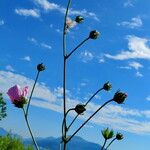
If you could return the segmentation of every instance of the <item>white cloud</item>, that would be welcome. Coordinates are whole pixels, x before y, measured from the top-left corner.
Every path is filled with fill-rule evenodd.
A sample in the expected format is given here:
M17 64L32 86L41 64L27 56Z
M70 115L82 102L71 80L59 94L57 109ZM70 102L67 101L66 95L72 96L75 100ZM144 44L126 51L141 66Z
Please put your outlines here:
M50 45L43 43L40 44L43 48L50 49L52 48Z
M30 56L26 56L20 59L27 61L31 61L31 60Z
M150 45L149 47L148 43L150 40L145 38L141 38L136 36L127 36L128 42L128 48L129 50L124 51L120 51L122 52L116 55L105 54L106 57L111 59L120 60L135 59L145 59L150 60Z
M150 96L147 96L146 99L148 101L150 101Z
M4 25L5 21L4 23L4 20L0 20L0 26Z
M15 9L15 13L19 15L28 17L29 16L36 18L39 18L40 16L39 10L35 9Z
M128 0L124 3L124 7L133 7L134 6L133 1L134 0Z
M81 57L79 58L83 61L82 62L86 63L92 60L94 57L92 53L88 51L83 51L85 52L81 52L79 57Z
M137 62L133 61L134 62L130 62L129 65L131 67L137 70L138 70L138 69L143 67L143 65Z
M141 19L138 15L138 17L135 17L130 20L132 21L124 21L120 23L117 23L118 26L123 26L124 27L131 28L132 29L141 27L143 24Z
M27 40L37 45L38 43L36 39L32 37L28 37Z
M14 72L15 71L13 67L11 65L7 65L6 68L6 70Z
M34 0L35 4L39 5L41 7L46 11L50 11L54 10L64 14L66 9L66 8L63 7L57 4L50 2L47 0ZM85 10L76 10L70 9L69 11L69 15L83 15L85 17L89 17L98 21L99 21L99 20L96 14L92 12L88 12L88 11L84 9Z
M133 69L131 67L127 66L122 66L117 68L123 69L127 69L128 70Z
M136 73L137 78L138 77L143 77L143 74L138 71Z
M36 40L36 39L32 37L29 37L26 39L37 46L40 46L47 49L51 49L53 48L49 45L43 42L41 42L41 43Z
M145 110L129 109L121 106L115 105L112 103L102 109L89 123L93 123L99 125L104 125L102 126L108 125L115 129L120 130L128 131L129 132L139 134L149 134L150 136L150 112L149 110ZM56 112L63 113L63 109L62 90L64 90L60 87L53 89L55 90L50 90L49 86L44 85L41 83L37 83L33 96L33 98L31 101L31 105L38 107L39 107L52 110ZM22 87L28 85L30 90L30 92L34 82L34 80L28 78L22 75L9 72L5 71L0 71L0 92L6 93L8 89L16 84L18 84ZM93 103L89 103L87 107L87 111L84 116L80 116L80 119L84 120L88 118L95 110L101 106ZM76 99L72 98L72 94L68 91L66 92L68 93L67 100L67 108L72 108L76 106L76 104L81 103L78 99ZM75 113L70 113L71 117L75 115ZM4 95L6 99L6 94L4 94Z

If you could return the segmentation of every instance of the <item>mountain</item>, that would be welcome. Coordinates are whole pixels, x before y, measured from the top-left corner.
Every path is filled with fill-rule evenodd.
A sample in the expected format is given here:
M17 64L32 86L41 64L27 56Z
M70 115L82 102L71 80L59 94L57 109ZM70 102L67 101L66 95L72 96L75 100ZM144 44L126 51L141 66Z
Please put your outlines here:
M8 135L7 134L8 132L2 128L0 126L0 136Z
M67 150L100 150L101 148L101 146L95 143L94 143L87 141L80 137L76 136L68 143L67 148ZM37 137L36 140L40 148L40 150L59 150L61 139L62 138L56 138L52 137L42 138ZM32 144L32 142L31 138L28 138L24 139L20 137L20 136L16 134L11 134L18 137L22 139L23 139L24 144L27 145ZM0 136L3 136L8 134L8 132L2 128L0 126Z
M67 150L100 150L101 148L101 146L95 143L94 143L87 141L80 137L76 136L68 143ZM39 146L46 149L47 150L59 150L61 138L57 138L49 137L47 138L37 138L36 140ZM32 143L32 140L30 139L25 139L24 143L27 144L27 145Z

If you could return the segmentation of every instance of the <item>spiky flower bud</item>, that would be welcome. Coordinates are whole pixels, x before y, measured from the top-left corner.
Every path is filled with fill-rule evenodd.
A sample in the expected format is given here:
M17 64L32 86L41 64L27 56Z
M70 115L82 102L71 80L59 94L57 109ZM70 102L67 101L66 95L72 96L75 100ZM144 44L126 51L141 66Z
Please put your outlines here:
M101 131L103 136L105 140L111 139L114 135L114 131L113 130L109 130L109 128L107 128Z
M37 70L40 71L44 71L45 69L45 65L42 63L37 65Z
M114 96L113 100L119 104L122 104L125 100L127 98L127 94L120 91L117 91Z
M75 109L76 113L80 115L81 114L85 111L86 111L85 105L81 104L77 104L79 105L76 105Z
M124 138L123 135L124 134L118 133L116 135L116 139L118 140L122 140Z
M91 39L97 39L100 33L98 31L94 30L90 32L89 37Z
M109 82L107 82L103 85L103 89L107 91L111 90L112 86Z
M75 21L78 23L82 23L84 20L85 19L81 16L76 16Z

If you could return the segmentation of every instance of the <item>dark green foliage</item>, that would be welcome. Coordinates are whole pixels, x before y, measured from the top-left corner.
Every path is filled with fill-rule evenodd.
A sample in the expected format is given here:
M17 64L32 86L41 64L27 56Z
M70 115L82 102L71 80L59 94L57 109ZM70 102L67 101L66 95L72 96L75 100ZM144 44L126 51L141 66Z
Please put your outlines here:
M13 136L9 134L5 136L0 136L0 150L33 150L33 147L29 146L28 147L24 146L21 140L20 139Z
M3 100L2 93L0 93L0 121L7 116L6 111L6 102Z

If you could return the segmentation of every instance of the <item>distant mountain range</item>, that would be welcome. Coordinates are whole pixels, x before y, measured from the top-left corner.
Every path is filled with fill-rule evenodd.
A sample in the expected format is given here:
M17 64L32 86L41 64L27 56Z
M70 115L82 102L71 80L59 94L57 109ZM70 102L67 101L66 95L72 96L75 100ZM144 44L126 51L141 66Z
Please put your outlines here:
M97 144L87 141L80 137L76 136L69 142L71 143L68 143L67 150L100 150L101 148L101 146ZM46 138L36 138L36 140L39 146L40 146L40 150L59 150L61 138L48 137ZM25 145L27 145L32 144L32 140L30 138L26 139L24 139L22 138ZM0 128L0 136L3 136L7 134L8 132L2 128ZM21 136L16 135L19 137Z

